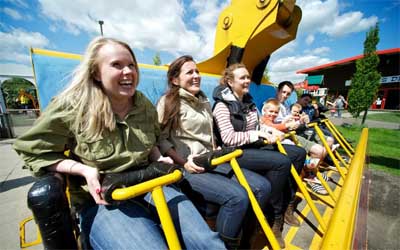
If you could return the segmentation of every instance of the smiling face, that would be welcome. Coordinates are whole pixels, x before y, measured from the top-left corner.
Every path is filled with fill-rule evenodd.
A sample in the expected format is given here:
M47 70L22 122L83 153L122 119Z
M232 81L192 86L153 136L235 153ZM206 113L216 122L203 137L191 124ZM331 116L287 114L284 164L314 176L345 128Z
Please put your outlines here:
M231 88L234 94L240 99L242 99L245 94L249 92L249 85L251 81L250 76L250 75L247 69L243 67L233 70L233 80L228 80L228 84Z
M267 117L269 120L274 121L278 115L280 106L271 105L267 105L267 107L263 110L264 112L264 117Z
M290 96L292 92L292 90L289 86L285 85L282 89L278 91L277 98L281 103L285 102Z
M177 86L179 86L187 91L193 95L197 95L200 91L201 77L197 68L197 66L195 62L191 61L186 61L182 66L180 70L179 76L172 79L172 83Z
M119 102L125 99L129 100L134 94L136 89L138 78L137 64L129 50L120 44L114 43L107 43L99 49L97 58L98 69L95 78L97 81L101 82L103 89L112 102Z

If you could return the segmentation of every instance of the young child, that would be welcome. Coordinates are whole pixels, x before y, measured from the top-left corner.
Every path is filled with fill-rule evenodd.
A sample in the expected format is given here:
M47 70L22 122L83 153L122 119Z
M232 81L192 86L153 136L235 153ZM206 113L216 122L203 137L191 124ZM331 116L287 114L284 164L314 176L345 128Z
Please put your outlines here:
M260 130L266 130L271 127L276 129L282 132L287 132L294 129L298 127L300 123L304 121L300 114L301 106L299 105L292 105L291 114L283 119L282 123L276 123L275 120L279 113L280 105L278 99L271 98L266 101L263 106L262 110L263 115L260 120ZM318 169L319 162L326 156L326 151L322 146L318 144L308 140L300 136L296 136L296 140L305 148L308 154L308 159L305 163L304 179L308 182L313 190L313 191L326 196L327 192L319 183L319 180L316 178L315 173ZM291 141L285 140L281 143L294 143Z
M300 124L305 124L309 123L309 116L306 114L302 112L302 107L300 104L296 103L295 103L291 105L290 114L291 112L291 118L295 121Z
M302 107L300 104L296 103L292 104L290 110L291 115L290 118L297 122L300 125L306 125L309 121L309 117L307 114L303 113L302 112ZM330 136L326 136L325 138L329 147L330 147L332 151L334 151L341 145L337 144L334 144L334 139Z

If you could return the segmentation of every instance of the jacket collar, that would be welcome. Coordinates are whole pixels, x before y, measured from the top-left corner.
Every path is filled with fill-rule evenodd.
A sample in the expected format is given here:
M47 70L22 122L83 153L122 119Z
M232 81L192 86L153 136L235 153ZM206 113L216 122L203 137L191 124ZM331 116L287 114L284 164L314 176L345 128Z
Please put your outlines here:
M200 91L197 96L195 96L186 90L180 87L179 92L180 97L190 103L195 104L200 103L209 102L208 98L207 97L204 93L205 92Z
M213 94L213 98L216 102L220 101L229 102L240 102L229 87L225 85L218 85L214 90ZM246 104L252 104L253 102L253 100L250 94L249 95L248 93L243 96L243 101L242 99L241 103Z

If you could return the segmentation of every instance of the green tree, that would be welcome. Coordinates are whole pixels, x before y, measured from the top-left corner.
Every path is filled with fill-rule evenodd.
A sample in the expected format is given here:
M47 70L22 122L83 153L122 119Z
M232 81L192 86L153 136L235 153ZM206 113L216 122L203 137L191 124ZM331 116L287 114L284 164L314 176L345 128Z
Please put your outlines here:
M159 52L158 51L154 57L153 56L153 61L154 65L157 65L158 66L162 64Z
M361 124L364 124L367 114L368 109L373 102L377 94L380 84L381 74L377 70L379 63L379 58L376 52L376 47L379 42L379 28L377 23L375 27L370 29L366 36L366 40L364 42L364 57L356 61L356 71L352 78L351 87L348 97L348 110L356 119L363 110L364 113Z

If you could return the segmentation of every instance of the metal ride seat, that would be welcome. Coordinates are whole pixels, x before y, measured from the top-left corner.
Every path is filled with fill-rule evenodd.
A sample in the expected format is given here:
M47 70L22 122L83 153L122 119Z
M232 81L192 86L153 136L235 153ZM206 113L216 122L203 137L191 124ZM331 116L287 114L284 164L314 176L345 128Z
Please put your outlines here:
M302 228L306 226L303 222L309 225L315 232L312 237L312 241L305 246L296 246L296 236L300 234L299 228L292 227L286 232L285 241L288 249L308 248L313 249L346 249L351 246L355 228L355 220L361 189L361 175L363 170L368 134L368 129L364 129L362 135L347 172L343 178L340 174L335 187L331 188L319 174L317 174L323 186L328 190L329 196L325 197L311 193L292 166L291 173L299 187L299 191L295 194L306 201L304 208L297 211ZM73 248L78 245L76 239L79 234L74 225L75 221L70 215L67 194L63 180L54 176L48 176L45 184L35 183L28 195L45 195L48 190L58 191L59 196L51 196L52 202L40 204L46 208L48 204L60 206L57 210L69 216L56 215L52 217L54 221L67 221L62 224L62 230L45 230L55 224L50 224L51 220L38 221L44 217L38 216L32 208L35 219L38 223L40 234L44 235L43 244L46 249L58 249ZM112 194L113 200L125 200L148 192L152 192L153 197L167 242L170 249L181 249L177 236L162 190L162 186L170 184L180 180L182 175L178 169L174 172L130 187L117 189ZM211 168L226 162L229 162L240 184L244 187L248 194L251 206L255 214L261 229L257 238L258 242L253 242L253 246L260 248L281 249L247 181L244 176L236 159L242 154L242 150L237 149L222 155L208 155L204 160ZM24 226L28 219L21 222L21 247L24 248L41 243L40 237L32 242L25 242ZM284 149L278 140L278 147L282 153ZM314 219L308 216L311 210ZM47 209L46 212L51 213L55 210ZM344 238L341 242L335 238ZM343 229L347 233L343 236ZM74 245L67 245L66 241ZM329 246L334 244L335 248Z
M20 222L20 248L26 248L43 243L44 249L75 249L80 248L79 235L79 231L76 226L75 213L71 214L71 210L68 200L68 185L65 185L65 181L53 174L49 174L33 184L28 193L28 205L34 215ZM176 182L181 179L182 175L181 170L175 170L172 173L125 188L117 188L112 193L112 198L117 201L130 199L145 193L151 192L165 235L168 245L170 249L181 249L180 245L169 211L162 188L162 187ZM27 223L34 219L38 226L38 231L37 238L30 242L25 242L25 228Z
M28 193L28 206L34 214L20 222L20 248L26 248L43 243L44 249L80 249L84 243L79 241L79 229L77 225L76 214L70 206L67 178L69 178L57 173L52 173L43 177L32 185ZM181 249L181 247L162 189L163 186L175 183L182 178L182 172L179 170L174 170L173 172L135 185L123 188L118 188L112 191L111 196L112 200L117 201L121 201L129 199L151 192L169 249ZM237 156L237 153L224 155L231 151L219 150L195 158L196 163L208 169L215 168L214 164L215 160L224 161ZM34 219L38 228L37 238L29 242L26 241L26 224Z

